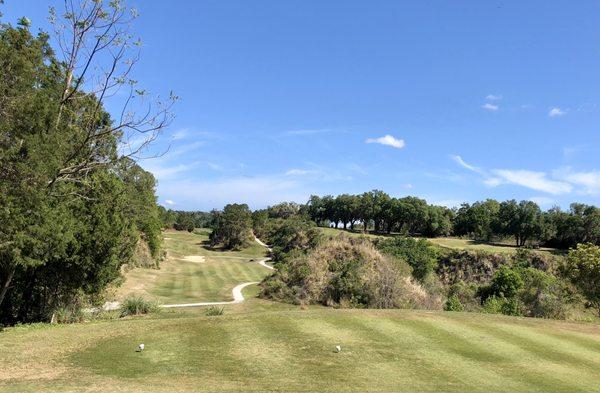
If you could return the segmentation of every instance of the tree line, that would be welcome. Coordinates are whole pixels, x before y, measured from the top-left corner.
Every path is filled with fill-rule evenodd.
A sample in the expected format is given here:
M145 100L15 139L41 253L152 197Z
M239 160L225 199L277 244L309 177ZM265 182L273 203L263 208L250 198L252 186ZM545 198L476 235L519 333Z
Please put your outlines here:
M319 225L328 225L353 230L358 226L364 231L369 231L433 237L454 235L468 237L480 241L491 241L510 238L514 239L516 245L521 247L530 244L541 244L552 247L567 249L581 243L600 244L600 209L594 206L574 202L568 211L562 211L558 206L544 212L534 201L521 201L511 200L499 202L492 199L471 204L465 203L456 209L428 204L425 200L410 196L395 199L379 189L357 195L344 194L337 196L311 196L307 204L301 208L314 221Z
M142 243L155 260L160 257L162 225L155 196L155 178L135 163L136 154L169 122L168 104L146 105L143 115L137 116L135 102L141 101L143 93L128 75L135 60L128 55L134 44L126 31L130 13L117 2L94 2L66 2L64 12L51 11L50 18L55 28L54 42L60 42L57 53L50 43L50 35L44 32L32 34L28 18L21 18L16 26L0 21L0 160L0 319L0 323L47 321L55 311L98 299L105 288L119 276L121 264L129 263ZM125 92L125 103L117 116L113 118L105 109L105 99L122 87ZM128 140L141 137L144 141L134 148L128 147Z

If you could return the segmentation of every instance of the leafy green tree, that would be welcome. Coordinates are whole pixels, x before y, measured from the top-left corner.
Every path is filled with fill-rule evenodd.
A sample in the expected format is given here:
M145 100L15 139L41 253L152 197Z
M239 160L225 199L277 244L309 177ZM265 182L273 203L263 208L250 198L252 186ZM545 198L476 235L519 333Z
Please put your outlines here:
M539 239L543 232L543 224L541 211L538 205L531 201L522 201L518 203L514 200L501 202L496 226L499 234L506 236L510 236L514 237L518 247L524 246L530 240Z
M454 228L455 234L462 236L464 235L469 236L478 241L490 241L495 234L494 229L494 225L498 217L500 205L497 201L490 199L482 202L475 202L472 206L466 203L461 206L458 211L455 220Z
M576 249L570 249L567 260L567 274L572 282L587 299L591 307L595 308L600 316L600 246L589 244L579 244Z
M246 245L252 238L252 214L246 204L227 204L222 212L218 212L215 217L214 228L210 235L210 241L212 246L222 245L225 249L240 249Z
M133 43L123 28L129 21L120 2L65 2L66 9L59 19L55 11L51 10L51 21L55 26L64 61L57 60L46 33L30 34L28 20L24 17L15 28L5 23L0 24L0 98L0 263L0 319L6 322L43 320L53 308L75 300L78 295L95 296L119 274L119 265L128 262L139 230L154 233L151 221L155 218L153 212L148 219L137 217L138 212L152 210L156 200L147 198L152 187L146 188L148 177L135 178L133 165L124 170L119 166L125 162L118 147L138 132L149 139L124 155L132 157L151 141L170 120L169 105L151 108L138 117L132 103L140 91L134 88L135 82L127 76L133 65L128 62L127 54ZM120 118L112 118L104 108L105 99L124 86L130 91ZM93 80L98 89L83 90ZM134 196L136 190L144 190L143 196Z

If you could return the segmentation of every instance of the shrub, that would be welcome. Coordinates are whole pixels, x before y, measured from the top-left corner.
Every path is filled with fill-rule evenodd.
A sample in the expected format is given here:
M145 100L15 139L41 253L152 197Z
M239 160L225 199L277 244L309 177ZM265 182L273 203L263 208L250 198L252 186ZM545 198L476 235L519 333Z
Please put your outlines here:
M222 307L211 306L205 310L205 315L208 316L220 316L224 314L224 308Z
M461 304L463 311L475 312L479 312L481 309L481 301L478 294L478 288L477 284L471 283L467 283L460 281L451 286L448 293L448 297L454 296L458 299Z
M495 314L501 314L515 316L522 316L521 311L520 304L518 300L513 298L508 298L503 297L491 296L486 299L483 305L482 312L486 313Z
M141 315L146 314L155 313L160 311L160 307L157 302L148 300L140 296L128 296L122 303L120 308L121 312L120 317L135 315Z
M519 293L519 298L523 305L523 311L525 315L534 317L551 318L564 318L566 314L566 299L565 285L561 280L549 273L534 268L520 269L520 274L524 283L523 287Z
M463 311L463 306L459 299L457 295L451 295L447 300L444 306L444 310L447 311Z
M519 272L506 266L503 266L496 272L489 288L489 295L502 296L506 298L513 298L522 287L524 284Z
M84 321L85 317L83 312L81 308L77 307L62 307L55 310L52 317L52 322L54 323L63 324L80 323Z
M565 269L567 276L571 281L586 298L590 306L596 309L600 317L600 247L592 244L578 244L577 248L569 251L566 268Z
M434 249L426 239L415 239L411 238L395 237L396 238L382 240L377 243L377 248L382 252L402 259L408 263L412 269L412 276L422 283L426 278L435 268L437 264L437 256Z
M493 277L496 271L502 266L510 264L509 256L502 254L498 254L482 251L458 250L445 250L440 255L438 263L437 273L441 281L447 285L451 285L462 281L477 284L488 284Z

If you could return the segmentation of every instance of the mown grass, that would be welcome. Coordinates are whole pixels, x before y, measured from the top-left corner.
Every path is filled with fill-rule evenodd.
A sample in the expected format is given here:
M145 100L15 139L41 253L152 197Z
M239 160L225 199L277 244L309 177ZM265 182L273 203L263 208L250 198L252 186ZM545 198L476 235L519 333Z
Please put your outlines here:
M166 260L161 263L160 269L137 268L127 272L124 284L116 290L115 298L121 300L132 294L140 295L160 302L165 304L231 300L231 289L242 282L261 281L270 271L257 264L256 260L265 257L265 248L253 242L249 247L239 251L228 251L214 250L207 247L209 231L202 230L194 233L170 231L164 233L166 247L168 251ZM196 262L185 260L185 256L199 256L204 257L204 262Z
M6 391L74 390L96 387L104 391L315 391L325 392L348 391L402 391L493 392L516 391L541 392L597 392L600 385L600 326L476 314L410 311L344 310L313 308L308 310L268 311L228 314L215 318L185 314L174 317L152 317L82 325L12 330L2 333L0 341L0 387ZM147 348L140 354L134 350L142 341ZM334 345L341 345L342 353L335 353Z

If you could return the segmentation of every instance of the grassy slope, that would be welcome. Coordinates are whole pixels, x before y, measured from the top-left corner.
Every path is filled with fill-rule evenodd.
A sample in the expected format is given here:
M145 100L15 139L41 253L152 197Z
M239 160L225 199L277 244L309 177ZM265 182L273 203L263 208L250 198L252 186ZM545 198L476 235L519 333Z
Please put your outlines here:
M302 311L293 306L256 299L257 287L249 287L243 292L249 300L240 304L226 306L226 315L218 317L205 317L202 309L166 310L160 315L65 326L35 325L8 329L0 334L0 391L79 391L83 389L109 391L257 391L276 390L299 391L408 391L493 392L510 391L571 392L600 391L600 325L593 325L476 314L394 310L336 310L317 307ZM196 243L206 234L167 233L170 255L212 255ZM205 286L217 294L218 283L211 276L199 274L197 285L201 292ZM167 271L168 261L159 272L166 274L149 283L150 293L156 281L182 281ZM235 285L242 275L221 273L228 281L222 285ZM219 259L222 273L226 271L231 261ZM134 350L140 342L146 343L146 350L140 354ZM245 255L261 254L259 249L237 253ZM338 354L332 350L337 343L344 349ZM196 266L210 268L208 263Z
M165 245L169 252L166 260L162 262L160 270L143 268L138 268L128 272L125 283L116 291L115 298L121 299L130 294L140 294L149 298L155 299L163 303L184 303L204 301L210 301L231 300L231 289L242 282L260 281L268 272L265 268L252 261L265 256L265 251L263 247L254 243L249 247L241 251L215 251L207 248L208 234L205 230L193 234L185 232L170 231L165 233ZM186 261L179 259L189 255L206 257L203 263Z

